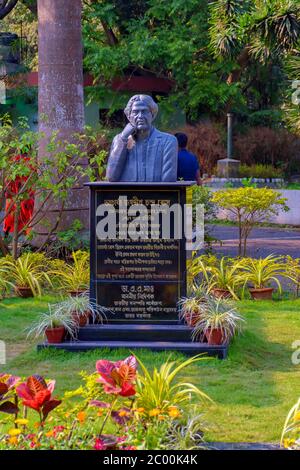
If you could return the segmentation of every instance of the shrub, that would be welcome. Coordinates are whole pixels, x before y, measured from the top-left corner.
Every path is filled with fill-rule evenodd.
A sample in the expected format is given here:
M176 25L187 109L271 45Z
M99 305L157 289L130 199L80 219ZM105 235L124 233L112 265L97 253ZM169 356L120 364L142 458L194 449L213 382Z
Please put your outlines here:
M248 130L246 134L237 135L234 140L234 149L235 157L241 160L242 163L247 165L260 164L269 165L282 168L287 176L294 172L298 173L299 169L300 141L298 137L284 129L274 129L267 127L253 127Z
M89 285L90 274L89 269L89 252L79 250L72 253L73 264L65 264L61 266L61 269L54 269L51 273L54 277L60 288L65 291L79 293L88 289Z
M251 178L281 178L284 176L284 172L280 168L276 168L271 165L260 164L250 165L241 164L240 167L239 171L239 175L240 177Z
M194 340L202 339L203 335L207 333L210 330L221 330L223 342L227 341L232 338L235 334L241 330L241 325L244 320L239 314L233 303L221 298L217 299L211 296L207 298L207 300L205 304L200 318L196 325L194 326L192 336Z
M287 256L285 261L286 263L285 272L285 276L290 280L293 287L295 291L295 295L298 297L299 296L300 288L300 258L292 258L291 256Z
M265 258L254 259L252 258L246 258L242 259L238 265L240 269L240 279L244 280L244 285L248 284L248 285L257 289L265 288L269 286L272 281L277 284L280 293L282 289L281 284L278 278L280 276L284 276L286 267L283 257L279 256L275 256L271 254Z
M255 188L251 187L243 187L236 189L228 189L216 191L212 197L212 201L221 208L226 210L235 222L237 222L239 229L239 243L238 254L246 256L247 240L251 231L256 223L268 220L271 215L277 215L280 210L288 211L289 209L286 204L286 198L282 197L281 193L269 188Z
M195 280L200 274L200 285L204 285L207 289L207 293L211 293L215 289L223 289L229 292L233 298L238 299L237 292L242 284L242 281L239 276L239 265L231 259L223 256L220 260L218 258L214 263L214 258L210 264L209 257L200 256L194 258L189 269L191 275Z
M204 226L204 239L205 247L208 252L211 248L212 241L216 240L210 234L210 230L208 224L210 220L216 218L216 207L212 200L212 192L207 187L203 186L196 186L196 185L192 187L192 194L193 216L193 224L196 228L196 222L203 222ZM197 205L203 205L204 213L204 221L196 221L196 209Z
M30 288L34 296L41 296L43 287L52 285L49 274L47 271L47 264L45 256L42 254L29 252L24 254L16 260L14 260L9 256L5 258L5 261L2 266L7 279L17 288Z

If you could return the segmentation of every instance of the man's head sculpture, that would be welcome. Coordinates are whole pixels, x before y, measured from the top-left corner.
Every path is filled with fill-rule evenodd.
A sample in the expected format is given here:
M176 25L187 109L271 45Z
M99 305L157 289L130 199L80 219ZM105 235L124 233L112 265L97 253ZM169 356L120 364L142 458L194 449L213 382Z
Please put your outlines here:
M145 95L135 95L131 97L124 111L125 114L129 122L139 131L145 131L151 128L152 123L154 120L158 112L158 105L154 101L151 96Z
M129 122L120 134L116 135L113 141L109 157L106 174L109 181L158 182L174 182L177 178L177 139L172 135L162 132L155 128L152 124L158 112L158 106L154 101L151 96L141 94L139 95L134 95L129 101L124 111Z

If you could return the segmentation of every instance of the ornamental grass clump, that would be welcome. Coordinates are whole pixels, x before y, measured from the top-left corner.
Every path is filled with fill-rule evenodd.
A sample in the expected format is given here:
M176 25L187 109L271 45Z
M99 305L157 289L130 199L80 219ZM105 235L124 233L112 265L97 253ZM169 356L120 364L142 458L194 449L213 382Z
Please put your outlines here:
M238 265L240 269L240 277L244 284L244 287L248 286L249 290L254 289L262 289L271 288L271 283L275 283L277 286L280 293L282 292L282 287L280 277L286 277L286 264L283 256L276 256L272 254L264 258L255 259L253 258L245 258L240 261Z
M89 253L85 251L79 250L72 253L73 264L65 264L58 269L53 269L50 273L54 276L59 287L62 291L70 293L73 295L77 295L83 292L88 290L89 286L90 278L89 257Z
M2 264L1 268L7 281L8 282L15 287L17 293L22 296L22 290L27 289L30 291L28 295L37 296L41 296L44 288L47 286L52 286L50 273L46 270L47 262L43 254L39 255L33 253L26 253L16 260L14 260L10 257L6 257Z
M229 341L233 336L241 331L244 320L239 313L235 305L230 301L224 299L211 296L207 300L200 319L198 323L193 327L192 337L194 341L200 340L201 342L206 337L209 344L221 344Z

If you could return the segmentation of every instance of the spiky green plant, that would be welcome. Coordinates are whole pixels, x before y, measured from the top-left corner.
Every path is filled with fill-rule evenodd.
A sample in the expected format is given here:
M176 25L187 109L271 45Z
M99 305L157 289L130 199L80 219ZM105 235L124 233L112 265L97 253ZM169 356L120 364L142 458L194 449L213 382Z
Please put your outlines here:
M200 319L193 329L192 336L193 340L201 339L207 330L221 330L223 339L227 340L234 336L237 332L241 331L241 326L244 321L233 302L211 296L207 300L202 312Z
M6 278L10 282L17 288L22 287L27 287L31 289L34 296L41 296L43 287L45 283L51 286L52 284L49 273L45 269L45 265L44 258L38 257L31 253L27 253L15 260L10 258L6 258L2 266L3 271L5 272Z
M90 275L89 264L89 253L80 250L72 253L73 263L71 264L65 264L57 269L54 269L51 273L54 277L60 288L65 291L72 291L79 292L82 290L87 290L89 286Z
M272 281L276 284L280 293L282 290L281 281L280 283L279 276L284 277L286 270L286 265L282 256L276 256L271 254L266 257L257 259L249 258L242 259L239 263L240 271L240 278L244 281L244 285L248 285L257 289L268 287Z
M78 326L72 317L68 315L57 305L52 305L48 304L48 312L41 314L28 330L28 337L30 336L39 337L44 335L47 329L52 329L60 327L64 327L66 331L70 336L71 338L75 338L76 333Z
M183 362L173 361L168 360L161 366L159 370L155 367L152 374L138 357L137 359L142 370L138 375L137 380L137 402L138 406L143 408L147 411L155 409L166 410L171 406L181 406L189 404L193 395L202 402L212 401L206 394L193 384L186 382L178 376L182 371L191 365L201 362L204 358L198 355Z

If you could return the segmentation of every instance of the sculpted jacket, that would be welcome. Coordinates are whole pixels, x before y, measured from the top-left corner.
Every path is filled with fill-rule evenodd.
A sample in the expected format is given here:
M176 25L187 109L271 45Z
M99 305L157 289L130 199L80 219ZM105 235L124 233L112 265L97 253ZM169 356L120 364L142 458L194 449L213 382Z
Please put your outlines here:
M173 135L159 131L153 127L148 138L138 141L129 138L128 142L123 140L120 133L114 138L109 156L106 175L109 181L156 182L175 182L177 179L178 147L177 140Z

